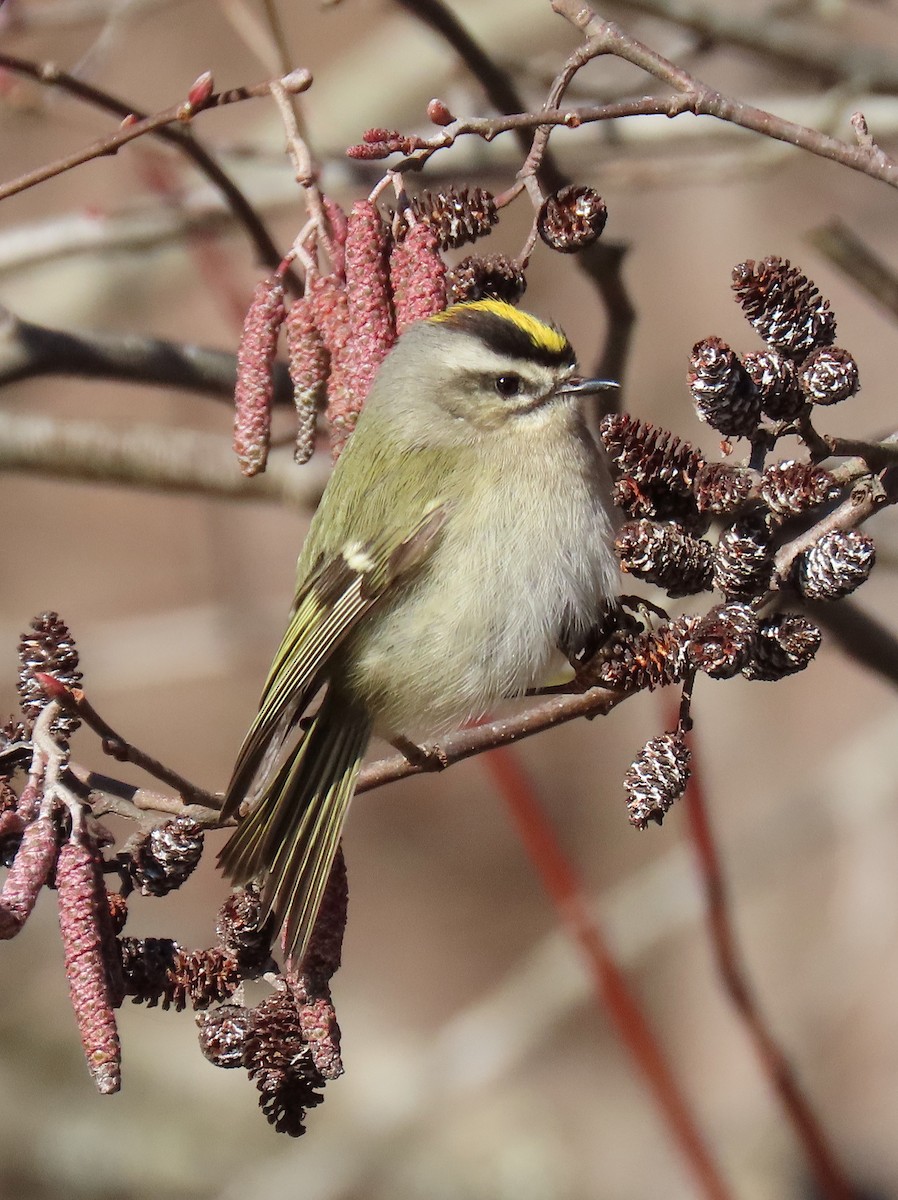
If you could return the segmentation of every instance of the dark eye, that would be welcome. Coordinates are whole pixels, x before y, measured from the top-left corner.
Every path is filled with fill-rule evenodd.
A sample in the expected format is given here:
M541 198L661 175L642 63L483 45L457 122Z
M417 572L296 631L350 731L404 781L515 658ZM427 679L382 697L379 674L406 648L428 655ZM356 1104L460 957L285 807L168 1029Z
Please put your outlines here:
M523 382L520 376L516 374L504 374L497 377L495 381L495 387L498 394L504 398L508 398L518 395L522 391Z

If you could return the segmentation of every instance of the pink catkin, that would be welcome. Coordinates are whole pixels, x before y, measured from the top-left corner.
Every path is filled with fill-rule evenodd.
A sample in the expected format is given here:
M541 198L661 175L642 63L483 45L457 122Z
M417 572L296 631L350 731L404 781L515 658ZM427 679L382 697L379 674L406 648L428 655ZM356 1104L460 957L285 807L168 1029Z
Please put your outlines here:
M307 462L314 452L317 415L326 397L328 374L328 352L315 323L314 307L309 296L303 296L291 305L285 325L287 339L289 371L293 387L297 419L297 434L295 460L301 464Z
M395 340L395 336L387 262L390 234L375 205L369 200L354 203L349 219L346 246L346 288L350 335L349 367L351 379L351 388L359 410L370 389L377 371Z
M0 893L0 940L8 940L19 932L33 909L39 894L50 876L57 854L57 834L55 824L51 817L40 817L27 825L15 858Z
M109 950L113 942L108 933L110 918L107 898L96 848L72 840L60 850L56 873L59 901L59 916L71 1002L75 1014L88 1067L101 1094L109 1094L119 1090L121 1080L120 1063L120 1045L113 1007Z
M327 389L328 395L327 413L333 459L337 459L354 425L358 409L351 388L351 381L348 368L349 360L350 329L345 288L335 277L331 275L317 277L310 281L308 293L314 313L315 322L330 357L330 372Z
M446 307L446 267L440 255L438 237L428 225L420 222L408 230L404 239L393 248L390 260L390 273L397 332L401 334L413 322L435 315Z
M324 1079L337 1079L344 1071L340 1051L340 1031L333 1005L329 997L314 997L299 1004L299 1021L303 1041L309 1048L314 1065Z
M348 224L346 213L339 204L327 197L323 197L323 206L327 219L329 236L327 247L330 255L332 270L341 279L345 279L345 248L347 236Z
M274 387L273 374L279 331L285 317L283 282L272 276L257 285L245 318L237 359L237 381L235 395L234 447L243 475L252 476L262 471L266 464L270 440L271 408Z

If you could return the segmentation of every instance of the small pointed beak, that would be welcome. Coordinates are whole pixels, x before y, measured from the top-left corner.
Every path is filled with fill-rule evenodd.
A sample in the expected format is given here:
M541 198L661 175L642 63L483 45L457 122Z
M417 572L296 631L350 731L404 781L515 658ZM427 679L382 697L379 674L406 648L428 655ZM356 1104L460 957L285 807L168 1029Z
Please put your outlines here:
M558 395L575 395L579 396L595 394L605 390L611 390L618 389L620 385L615 381L595 378L587 379L574 377L567 380L558 390Z

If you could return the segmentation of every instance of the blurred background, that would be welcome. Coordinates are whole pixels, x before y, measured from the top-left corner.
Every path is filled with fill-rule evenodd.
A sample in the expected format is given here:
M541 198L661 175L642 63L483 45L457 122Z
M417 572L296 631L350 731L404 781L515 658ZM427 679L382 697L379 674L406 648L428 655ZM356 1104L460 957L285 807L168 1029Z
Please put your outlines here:
M124 1086L112 1099L92 1091L67 997L53 894L46 891L22 936L4 945L0 987L0 1200L298 1197L302 1200L683 1199L700 1194L528 864L483 760L357 798L345 839L351 903L343 967L333 983L347 1069L296 1143L267 1127L245 1073L218 1071L199 1055L193 1014L123 1008ZM860 1195L898 1197L898 839L895 691L827 642L809 672L776 684L698 681L695 743L747 967L761 1006ZM223 788L290 605L295 559L310 513L268 501L146 491L3 470L0 712L15 708L16 640L34 613L58 609L77 638L89 698L124 735L207 789ZM898 263L896 192L856 172L718 123L684 116L566 132L552 140L565 171L602 191L610 212L605 237L628 245L624 277L638 315L624 379L624 407L718 454L714 433L696 421L684 377L692 343L715 333L741 351L761 348L728 292L734 263L775 253L801 265L831 301L862 376L861 396L826 415L826 432L875 438L894 430L895 320L816 250L811 234L838 217L887 263ZM639 695L604 720L574 723L523 743L515 753L528 771L732 1188L739 1200L815 1196L803 1152L716 974L684 813L640 835L627 822L620 779L642 742L670 725L670 696ZM205 69L222 89L280 74L270 15L276 10L293 63L316 77L301 106L326 189L347 204L370 189L378 174L341 156L369 125L429 132L424 109L438 95L459 115L489 112L481 89L437 34L389 0L264 4L254 0L8 0L0 11L2 52L59 65L151 112L178 103ZM18 316L59 329L152 335L235 351L243 312L262 267L203 179L172 150L147 138L5 201L0 208L0 302ZM898 11L892 2L711 4L706 17L739 19L744 39L661 19L650 2L608 4L606 15L717 88L846 139L858 107L887 152L898 130L895 80L870 91L868 61L895 59ZM230 435L226 403L173 390L43 376L3 388L9 415ZM193 129L234 175L286 250L305 218L273 101L257 99L200 116ZM578 39L546 0L448 0L535 108ZM4 70L0 75L1 176L7 181L113 130L115 119ZM593 286L570 258L536 248L525 307L564 326L586 365L597 360L607 325ZM128 931L207 947L226 887L213 866L219 838L210 835L202 868L170 899L133 899ZM436 156L437 178L507 188L521 162L515 142L506 137ZM894 625L896 523L890 509L872 523L880 561L859 605ZM570 97L578 102L641 94L655 85L632 67L603 58L580 73ZM482 252L518 252L532 217L525 197L506 211ZM109 769L95 736L82 730L73 745L80 764ZM807 61L770 52L791 35Z

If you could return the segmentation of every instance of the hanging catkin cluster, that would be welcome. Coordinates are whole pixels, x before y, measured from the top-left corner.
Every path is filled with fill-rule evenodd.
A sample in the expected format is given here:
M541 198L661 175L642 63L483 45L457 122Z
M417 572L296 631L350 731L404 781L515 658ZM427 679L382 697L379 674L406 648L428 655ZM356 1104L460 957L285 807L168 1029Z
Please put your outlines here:
M862 461L849 472L827 469L819 459L822 440L810 424L816 407L842 401L858 391L858 369L850 353L835 346L836 316L813 284L790 262L772 257L738 265L733 272L733 293L748 321L767 343L764 349L739 355L718 337L707 337L694 346L686 379L699 417L728 439L747 438L751 452L746 462L710 462L701 451L666 431L621 413L604 417L600 433L614 473L614 497L628 518L617 535L616 548L623 572L658 588L672 598L711 593L712 605L705 614L683 615L644 630L614 635L595 662L580 670L582 679L627 691L689 681L697 672L714 679L779 680L807 668L821 644L821 632L809 614L787 610L805 600L836 600L851 593L868 578L876 556L872 538L853 525L858 518L851 506L836 507L859 480L873 481L873 473ZM661 821L688 778L688 750L683 726L648 742L624 781L631 820L640 827ZM792 434L807 446L806 456L764 462L781 437Z
M319 412L325 411L335 459L352 431L377 370L398 335L408 324L441 311L446 305L445 267L439 251L449 232L437 219L440 197L429 196L425 209L429 217L404 228L397 239L372 200L356 201L347 217L332 200L327 202L331 272L322 275L315 266L308 270L305 294L285 307L283 281L276 275L258 284L244 324L238 359L235 426L235 447L242 470L249 475L264 469L270 440L275 364L280 328L285 325L288 363L297 413L296 460L305 463L313 452ZM456 223L465 222L467 193L453 193L443 198ZM490 224L479 212L488 196L476 189L476 237Z

